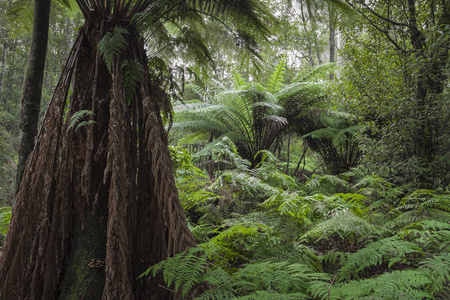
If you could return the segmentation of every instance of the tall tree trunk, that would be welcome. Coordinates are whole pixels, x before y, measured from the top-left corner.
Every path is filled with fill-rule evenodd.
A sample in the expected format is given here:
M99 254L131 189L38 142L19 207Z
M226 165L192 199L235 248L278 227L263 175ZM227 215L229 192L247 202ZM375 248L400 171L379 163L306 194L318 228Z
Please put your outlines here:
M2 61L1 62L2 65L0 73L0 103L3 99L2 98L3 94L2 91L4 86L5 80L5 69L7 54L8 45L7 41L8 37L8 31L7 31L5 39L3 45ZM6 100L7 98L5 97L5 103L6 105Z
M33 149L34 145L34 140L37 134L40 109L42 88L42 84L44 75L48 36L49 23L51 0L35 0L33 29L30 52L30 56L24 80L21 104L21 111L19 123L20 135L19 161L18 163L16 180L18 189L22 178L27 158Z
M312 41L311 46L311 48L313 43L314 45L314 49L316 53L318 60L318 64L321 65L322 63L321 53L320 48L318 42L318 35L317 35L315 23L316 21L313 14L311 4L308 0L306 3L306 5L309 17L310 24L311 26L310 30L311 30Z
M329 9L329 35L330 55L330 60L329 58L330 63L336 62L336 57L335 52L336 48L335 37L335 12L329 3L328 7ZM334 79L334 74L332 71L330 74L330 80Z

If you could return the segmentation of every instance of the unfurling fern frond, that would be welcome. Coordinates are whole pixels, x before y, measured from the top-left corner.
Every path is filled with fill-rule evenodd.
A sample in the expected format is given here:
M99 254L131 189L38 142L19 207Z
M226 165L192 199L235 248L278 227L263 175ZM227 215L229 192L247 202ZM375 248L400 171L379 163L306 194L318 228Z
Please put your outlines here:
M127 42L124 35L129 34L127 30L121 27L117 26L114 29L114 33L109 32L102 38L98 44L98 51L101 56L105 62L110 72L111 72L112 63L115 57L119 55L122 50L127 46Z
M95 115L93 111L89 110L81 110L76 112L71 116L69 124L67 131L68 131L75 126L75 131L84 126L97 123L93 120L83 120L87 117Z
M183 297L187 295L190 290L197 284L203 282L203 275L207 268L206 255L201 254L202 249L198 248L190 248L188 252L183 252L158 263L145 271L139 278L149 275L156 276L157 272L162 271L165 283L169 287L174 285L175 292L182 288Z

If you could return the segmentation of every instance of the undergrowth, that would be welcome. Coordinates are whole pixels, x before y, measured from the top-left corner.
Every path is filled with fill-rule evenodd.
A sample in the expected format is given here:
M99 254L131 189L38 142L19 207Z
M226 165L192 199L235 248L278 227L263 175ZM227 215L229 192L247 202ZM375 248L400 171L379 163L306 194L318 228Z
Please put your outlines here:
M411 190L407 187L396 186L376 175L358 175L358 169L339 175L315 175L303 185L279 171L277 160L267 152L258 168L251 169L249 165L236 158L236 152L231 151L235 157L228 158L229 168L210 179L204 172L193 165L189 153L176 146L172 151L182 203L199 246L149 268L143 276L162 272L168 287L175 290L181 289L186 298L205 299L450 299L450 195L437 193L431 190ZM228 160L225 154L220 159Z

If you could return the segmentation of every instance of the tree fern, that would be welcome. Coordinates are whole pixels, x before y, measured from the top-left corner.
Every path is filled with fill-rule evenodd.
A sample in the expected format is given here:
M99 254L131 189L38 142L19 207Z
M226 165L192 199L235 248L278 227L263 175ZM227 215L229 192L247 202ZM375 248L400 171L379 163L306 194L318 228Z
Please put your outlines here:
M208 242L199 245L199 247L203 248L210 259L216 260L220 264L225 263L225 267L228 263L234 263L238 262L242 263L248 260L251 255L252 248L265 241L264 236L271 233L272 229L268 226L264 224L253 223L248 225L236 225L224 230L220 232ZM216 230L219 231L220 227Z

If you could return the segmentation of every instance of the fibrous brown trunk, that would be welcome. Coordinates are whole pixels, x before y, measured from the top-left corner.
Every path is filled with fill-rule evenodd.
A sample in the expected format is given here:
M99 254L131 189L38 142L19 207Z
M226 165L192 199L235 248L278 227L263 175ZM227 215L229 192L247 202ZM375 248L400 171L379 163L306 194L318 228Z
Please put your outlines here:
M21 181L26 161L34 146L34 140L37 134L39 117L41 102L42 86L44 75L48 36L49 23L51 0L35 0L33 29L30 52L30 56L24 80L21 104L21 111L19 123L20 135L19 162L18 161L16 182L18 187Z
M162 277L137 279L149 266L195 245L195 241L189 229L177 194L166 133L160 114L160 101L166 98L158 80L149 76L143 43L132 27L128 28L128 48L114 59L110 72L97 52L97 45L106 32L113 32L115 25L102 18L91 18L81 29L50 105L35 147L28 162L17 198L9 233L0 260L0 299L181 299L181 295L164 288ZM126 97L123 64L124 60L138 60L143 68L143 80L139 82L131 98ZM83 123L73 124L76 112L91 112L82 119ZM67 110L66 99L71 81L74 89Z

